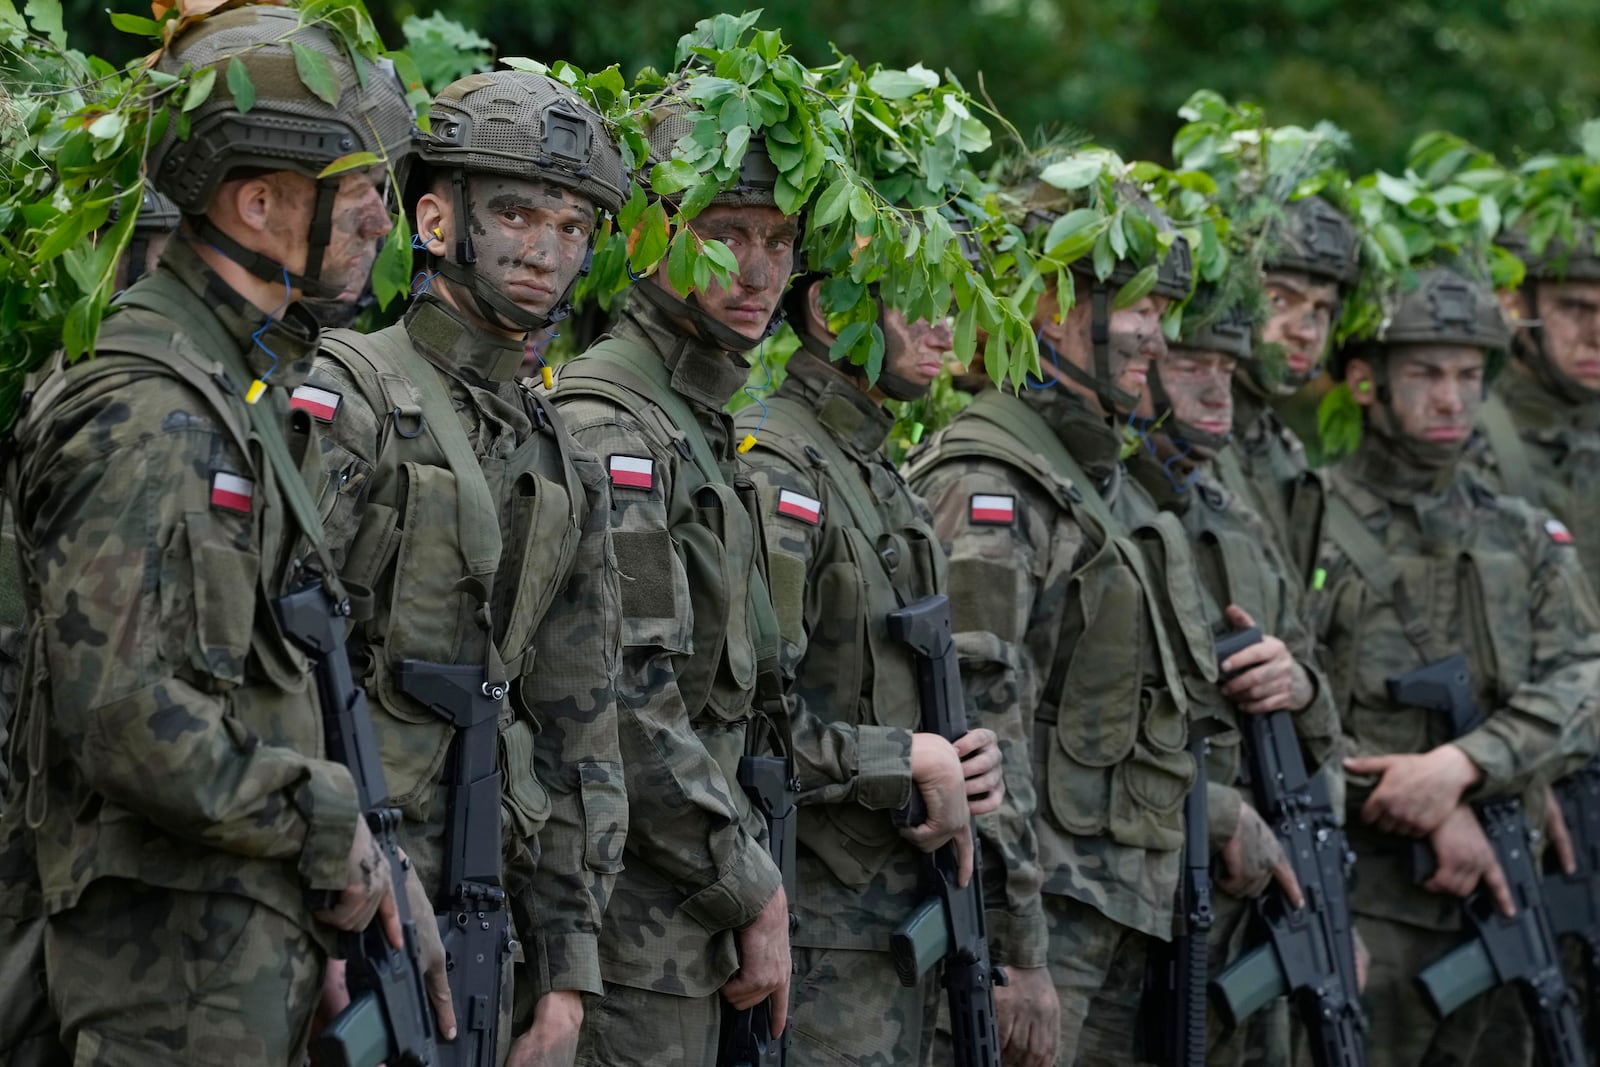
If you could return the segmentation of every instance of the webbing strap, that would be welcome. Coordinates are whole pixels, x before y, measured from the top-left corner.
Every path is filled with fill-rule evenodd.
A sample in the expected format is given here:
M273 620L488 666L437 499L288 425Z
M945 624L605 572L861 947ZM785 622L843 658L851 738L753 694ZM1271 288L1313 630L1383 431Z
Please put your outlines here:
M1526 446L1517 430L1509 410L1497 395L1491 394L1485 401L1480 410L1481 423L1495 458L1501 470L1501 491L1506 494L1520 496L1536 507L1545 507L1540 494L1538 481Z
M1395 611L1410 642L1425 662L1433 662L1445 658L1431 628L1416 609L1405 589L1399 570L1394 565L1385 546L1375 536L1341 492L1334 488L1327 497L1327 536L1350 559L1353 566Z
M1082 503L1111 536L1122 537L1126 534L1122 523L1115 518L1109 505L1058 436L1050 430L1038 414L1018 397L997 389L983 391L969 409L970 415L1015 438L1031 452L1044 460L1049 468L1066 477L1082 496Z

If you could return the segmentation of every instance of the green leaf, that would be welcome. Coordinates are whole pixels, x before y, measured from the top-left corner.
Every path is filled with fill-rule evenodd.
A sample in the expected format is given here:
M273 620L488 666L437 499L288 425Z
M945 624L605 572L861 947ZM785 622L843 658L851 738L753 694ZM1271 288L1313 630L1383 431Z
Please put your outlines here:
M739 268L738 262L732 251L723 243L717 240L705 240L702 245L703 254L713 265L727 272L737 272Z
M652 169L650 177L651 188L660 195L672 195L700 181L703 177L692 165L681 160L673 159L656 164Z
M123 32L148 37L159 37L161 33L160 24L151 19L122 12L110 12L109 17L113 27Z
M381 307L387 308L394 298L409 294L412 262L410 229L404 211L394 215L394 227L385 239L384 244L374 262L372 277L373 292Z
M849 210L852 217L857 223L862 223L875 216L875 211L871 196L865 189L859 186L853 186L849 198Z
M829 226L842 218L850 204L850 200L854 185L847 179L841 178L829 185L819 197L812 215L811 224L817 228Z
M668 280L679 293L686 296L694 291L694 267L695 257L691 246L693 242L689 231L686 227L679 230L672 240L667 262Z
M964 364L970 364L974 356L976 348L976 307L970 304L961 309L956 320L953 342L953 356Z
M1386 198L1402 206L1408 205L1419 195L1419 191L1413 183L1391 175L1379 170L1375 175L1377 190Z
M248 113L255 105L257 98L257 92L245 63L230 58L227 69L226 84L233 98L235 107L241 113Z
M383 164L384 158L367 150L348 154L331 162L316 175L318 180L335 176L350 171L362 169Z
M1078 156L1046 166L1039 176L1041 180L1054 187L1067 191L1085 188L1097 179L1105 168L1105 159L1090 156Z
M205 102L209 97L215 84L217 71L215 67L209 67L194 76L187 89L182 106L182 111L186 113L193 110Z
M63 23L63 10L58 0L28 0L24 10L35 32L45 37L59 48L67 48L67 38Z
M732 128L727 135L727 145L723 157L724 163L730 167L738 166L746 151L751 137L751 128L747 125L741 124Z
M1593 162L1600 162L1600 119L1591 119L1583 123L1580 132L1580 144L1585 155Z
M328 57L297 42L290 41L298 78L307 89L330 106L337 107L341 96L339 81Z
M936 88L940 80L938 75L926 69L919 63L906 70L881 70L868 79L868 88L882 97L892 100L905 99L925 90Z
M659 200L654 200L644 209L630 235L628 246L630 263L636 273L640 273L655 265L666 251L670 237L670 231L664 206Z
M1113 302L1113 310L1130 307L1137 303L1152 291L1158 279L1158 264L1152 264L1142 269L1120 288Z
M108 140L118 137L126 127L126 117L123 113L114 111L101 116L88 126L88 132L94 137L99 139Z

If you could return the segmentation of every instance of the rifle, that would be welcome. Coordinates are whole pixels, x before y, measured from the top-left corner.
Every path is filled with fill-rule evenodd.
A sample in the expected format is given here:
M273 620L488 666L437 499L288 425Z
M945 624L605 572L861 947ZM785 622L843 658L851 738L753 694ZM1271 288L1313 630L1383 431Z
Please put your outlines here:
M737 767L738 782L767 823L769 853L781 873L787 899L792 901L797 891L796 834L798 785L789 756L745 754ZM723 1006L717 1067L782 1067L787 1061L787 1034L774 1037L771 1032L771 1009L767 1000L751 1008L737 1011Z
M438 1062L434 1015L426 995L416 929L405 887L409 861L401 856L397 839L400 811L388 805L388 793L364 690L355 683L346 649L345 631L350 609L348 601L336 602L316 577L275 601L274 607L284 633L315 661L314 674L329 755L350 769L363 815L389 866L403 935L403 948L393 948L378 921L361 931L340 934L341 956L347 960L346 981L352 1001L311 1044L312 1061L337 1067L372 1067L385 1062L393 1067L431 1067ZM331 907L337 893L315 907Z
M498 717L508 691L505 682L488 682L484 667L403 660L396 667L397 687L456 727L450 772L445 866L446 910L436 916L446 956L448 976L459 1022L457 1039L439 1043L439 1063L456 1067L496 1067L498 1027L505 965L516 948L501 873L501 776L498 765L499 741Z
M1509 917L1500 912L1488 887L1481 886L1462 901L1462 911L1475 936L1421 971L1415 982L1429 1009L1442 1018L1468 1001L1501 984L1516 982L1535 1032L1541 1060L1549 1067L1585 1067L1589 1064L1575 994L1566 981L1533 856L1532 837L1520 799L1510 798L1479 802L1473 806L1508 882L1517 913ZM1387 681L1389 696L1396 703L1446 715L1453 739L1473 730L1480 720L1465 659L1459 652ZM1413 853L1417 881L1427 880L1437 867L1437 859L1426 841L1417 843Z
M945 961L944 977L956 1063L962 1067L999 1067L1000 1058L992 986L1006 983L1004 969L991 965L982 892L982 871L977 831L973 825L974 871L965 889L959 886L959 861L955 844L946 844L925 858L925 879L931 895L891 936L890 946L898 978L904 986L912 987L941 959ZM940 594L924 598L887 616L888 635L909 647L914 656L922 729L955 742L968 732L947 596Z
M1360 1004L1347 882L1356 860L1333 808L1325 778L1307 774L1290 711L1241 715L1247 741L1246 753L1256 808L1275 830L1305 895L1305 907L1293 910L1281 888L1273 885L1253 902L1259 941L1210 983L1213 1003L1230 1029L1279 996L1290 995L1308 1035L1315 1067L1366 1067L1366 1019ZM1219 637L1215 646L1219 663L1262 640L1259 629L1253 628Z
M1545 873L1543 889L1552 929L1557 938L1569 937L1581 941L1590 989L1600 989L1600 760L1595 760L1556 784L1554 791L1573 842L1577 864L1575 872L1569 875L1557 867ZM1590 1039L1593 1047L1600 1047L1599 1014L1592 1018Z
M1196 767L1196 778L1184 800L1184 847L1180 902L1172 940L1152 947L1148 961L1145 994L1140 1007L1141 1057L1171 1067L1206 1067L1206 987L1209 965L1209 934L1214 922L1211 891L1206 764L1210 733L1192 720L1189 724L1189 750Z

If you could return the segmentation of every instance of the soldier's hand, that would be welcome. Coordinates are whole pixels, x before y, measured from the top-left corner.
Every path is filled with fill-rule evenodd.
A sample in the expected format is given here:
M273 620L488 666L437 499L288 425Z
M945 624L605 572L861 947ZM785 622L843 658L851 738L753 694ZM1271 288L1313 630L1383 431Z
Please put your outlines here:
M1428 752L1419 754L1394 754L1348 758L1343 762L1347 772L1362 775L1379 775L1381 779L1362 807L1362 819L1383 831L1414 837L1428 836L1438 829L1459 805L1463 793L1481 777L1481 771L1461 749L1452 744L1444 744Z
M1281 710L1299 711L1309 704L1315 692L1309 675L1280 638L1264 634L1261 641L1233 655L1220 666L1224 672L1237 675L1222 685L1221 692L1241 711L1251 714L1264 714ZM1248 629L1257 625L1251 616L1238 605L1231 605L1225 610L1229 624L1236 629Z
M1304 905L1303 894L1292 867L1278 839L1256 810L1249 803L1241 803L1239 825L1221 852L1226 875L1217 883L1226 891L1238 897L1254 897L1263 892L1271 881L1277 881L1296 910Z
M1364 992L1370 970L1371 960L1371 954L1358 930L1352 925L1352 933L1358 992Z
M913 736L912 755L913 785L921 793L927 813L924 822L917 826L901 828L901 835L922 851L933 851L947 843L954 843L958 852L959 885L965 887L971 877L974 844L971 833L971 819L962 764L953 745L936 734L916 732Z
M1546 832L1554 849L1561 870L1568 875L1576 873L1577 867L1576 854L1570 831L1565 819L1564 813L1552 788L1545 787L1545 819Z
M516 1039L509 1054L507 1067L572 1067L575 1060L579 1034L584 1016L582 997L578 991L561 990L548 992L536 1003L534 1021L529 1030Z
M740 967L721 989L723 997L738 1010L753 1008L765 1000L771 1003L771 1028L774 1036L780 1034L786 1025L792 967L789 940L789 912L785 893L781 885L754 922L736 934Z
M953 744L962 765L966 783L966 791L971 815L975 817L998 809L1004 797L1005 789L1002 767L1002 758L995 732L984 727L970 730Z
M1515 907L1505 875L1475 814L1468 805L1458 805L1429 839L1437 858L1438 870L1425 884L1423 888L1464 898L1472 893L1481 880L1489 887L1502 913L1508 916L1515 915Z
M403 944L398 915L393 902L390 864L370 830L364 818L358 817L355 834L347 859L346 886L340 893L334 908L315 913L317 919L340 930L359 931L366 929L376 915L380 918L390 943L400 948Z
M419 962L423 969L426 990L438 1023L438 1029L444 1040L453 1040L456 1035L456 1024L447 970L447 959L432 906L413 866L408 863L406 867L405 889L411 917L418 933Z
M1060 1009L1058 995L1047 967L1029 968L1008 967L1008 985L993 987L997 1030L1002 1049L1002 1059L1006 1067L1049 1067L1055 1062L1060 1034Z

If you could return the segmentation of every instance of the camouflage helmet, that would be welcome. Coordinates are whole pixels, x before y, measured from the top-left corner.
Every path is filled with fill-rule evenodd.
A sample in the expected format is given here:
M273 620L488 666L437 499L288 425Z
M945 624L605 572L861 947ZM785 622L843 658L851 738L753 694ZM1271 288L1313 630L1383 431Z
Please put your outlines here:
M1180 338L1173 346L1197 350L1219 352L1241 361L1251 360L1254 356L1255 318L1244 303L1237 302L1215 317L1186 315Z
M1340 350L1329 368L1335 378L1343 380L1351 358L1381 356L1385 350L1400 346L1424 344L1462 345L1478 348L1492 354L1504 352L1510 345L1513 336L1500 304L1491 288L1448 268L1433 267L1421 271L1415 287L1401 294L1392 312L1385 319L1375 337Z
M543 74L510 70L470 75L447 86L434 100L430 112L431 132L416 135L416 159L431 166L497 174L558 184L593 202L600 209L614 216L622 207L630 179L616 143L607 132L600 116L560 83Z
M1274 247L1267 257L1267 270L1298 271L1337 283L1344 290L1352 289L1360 279L1360 239L1350 218L1321 196L1309 196L1286 205L1281 223L1274 227Z
M147 183L143 191L141 207L133 224L135 229L159 233L167 233L176 229L181 219L181 213L175 203L168 197Z
M413 115L392 69L381 70L347 51L319 26L300 26L296 10L254 4L213 15L184 32L162 56L156 68L170 75L213 67L218 75L211 95L189 114L190 135L183 139L173 121L149 154L149 168L156 186L186 214L203 214L216 188L237 170L291 171L315 178L328 164L351 153L367 151L396 160L409 154ZM309 49L329 61L338 83L339 104L330 106L305 86L298 77L293 45ZM229 63L243 63L258 94L248 113L238 110L225 76Z
M1600 281L1600 253L1595 246L1596 231L1593 225L1578 224L1575 240L1568 242L1552 237L1540 253L1533 252L1526 228L1514 228L1502 232L1495 241L1523 262L1529 279L1551 281Z
M673 159L675 147L680 140L693 134L694 126L691 115L700 109L685 93L689 83L680 82L659 94L649 105L647 138L649 146L648 164L652 166ZM734 182L711 199L710 205L777 207L776 186L779 173L768 152L764 137L751 137Z

